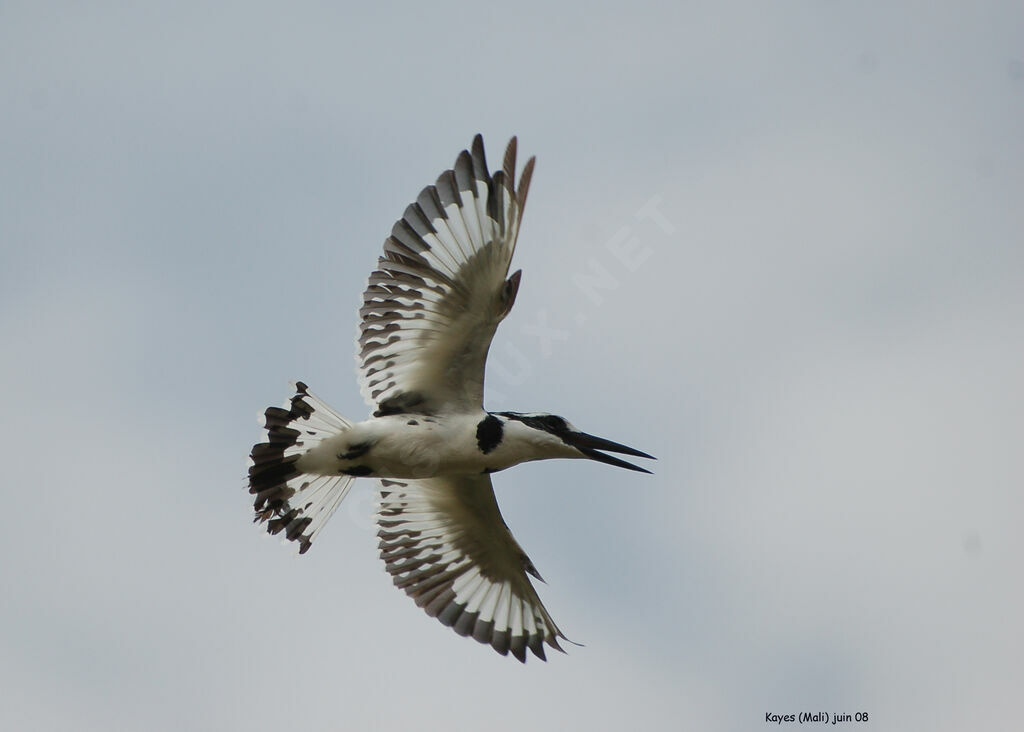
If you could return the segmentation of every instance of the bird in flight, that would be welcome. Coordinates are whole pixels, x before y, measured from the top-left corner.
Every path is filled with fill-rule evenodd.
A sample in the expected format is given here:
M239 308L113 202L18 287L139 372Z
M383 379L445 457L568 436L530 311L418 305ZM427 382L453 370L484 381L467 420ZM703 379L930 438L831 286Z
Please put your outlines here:
M544 607L528 575L544 581L501 518L490 475L523 462L555 458L585 458L641 472L651 472L607 453L653 458L644 452L582 432L562 417L546 413L488 412L483 407L484 364L495 329L514 306L522 270L508 276L535 160L527 161L516 184L516 137L508 143L501 170L487 172L482 136L476 135L469 151L460 152L454 166L421 192L395 224L363 294L356 354L359 388L374 413L361 423L346 419L297 381L290 402L264 411L265 441L252 447L248 477L257 522L265 522L269 534L282 534L305 554L358 476L377 479L381 498L377 515L379 550L393 581L430 615L458 632L525 662L527 649L544 661L544 643L562 652L558 639L567 640Z

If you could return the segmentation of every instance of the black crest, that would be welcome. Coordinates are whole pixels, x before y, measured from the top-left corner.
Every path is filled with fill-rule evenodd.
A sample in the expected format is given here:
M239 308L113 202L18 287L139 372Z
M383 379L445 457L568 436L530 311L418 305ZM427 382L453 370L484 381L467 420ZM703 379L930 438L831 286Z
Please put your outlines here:
M502 416L519 421L531 428L547 432L557 436L563 435L570 431L567 423L565 419L556 415L544 414L527 414L512 412L499 412Z

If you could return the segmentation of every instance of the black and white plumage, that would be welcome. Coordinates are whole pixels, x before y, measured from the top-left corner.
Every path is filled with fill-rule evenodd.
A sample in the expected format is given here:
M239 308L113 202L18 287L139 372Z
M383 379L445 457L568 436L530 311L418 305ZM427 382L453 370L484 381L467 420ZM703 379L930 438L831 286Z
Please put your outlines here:
M453 169L440 174L435 185L426 187L394 226L364 294L359 337L359 381L364 398L377 408L376 416L407 411L466 410L482 408L485 359L494 332L514 303L520 280L520 271L506 281L534 166L533 157L527 163L515 188L516 139L507 148L502 169L489 176L481 136L475 138L471 153L462 151Z
M298 382L288 405L265 410L266 441L253 446L249 473L250 493L254 495L255 518L272 534L282 533L305 553L358 476L378 479L381 498L378 518L381 555L395 583L429 614L455 630L525 662L527 649L544 660L544 644L562 651L558 641L565 638L542 604L528 576L541 577L503 521L494 496L490 474L526 461L553 458L588 458L642 472L650 472L605 453L614 452L648 458L646 453L581 432L563 418L543 413L486 412L482 406L485 363L492 336L515 302L522 272L508 275L535 161L527 161L516 185L516 138L509 142L500 171L489 174L480 135L432 185L425 188L396 224L365 290L356 351L361 392L374 411L372 418L358 424L345 419Z

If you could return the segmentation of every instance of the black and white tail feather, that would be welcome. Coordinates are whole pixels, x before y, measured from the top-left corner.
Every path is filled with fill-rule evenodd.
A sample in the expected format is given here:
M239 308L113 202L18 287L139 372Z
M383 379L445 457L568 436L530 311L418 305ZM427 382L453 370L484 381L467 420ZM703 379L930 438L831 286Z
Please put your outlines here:
M352 423L310 392L303 382L294 382L293 387L296 393L283 408L269 407L263 417L268 440L254 446L250 455L249 492L254 495L255 522L266 523L267 531L273 535L283 534L287 540L296 542L300 554L308 551L312 542L349 491L354 477L346 475L313 475L300 472L295 465L300 457L321 442L351 427Z

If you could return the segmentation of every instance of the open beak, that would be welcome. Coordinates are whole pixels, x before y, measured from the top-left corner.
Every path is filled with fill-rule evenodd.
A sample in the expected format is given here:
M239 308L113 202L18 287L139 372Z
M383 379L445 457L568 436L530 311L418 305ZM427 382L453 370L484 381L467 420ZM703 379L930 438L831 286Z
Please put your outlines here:
M648 454L615 442L584 433L571 433L562 437L568 444L574 447L589 458L604 463L640 472L651 473L650 471L599 451L600 450L651 459L657 459Z

